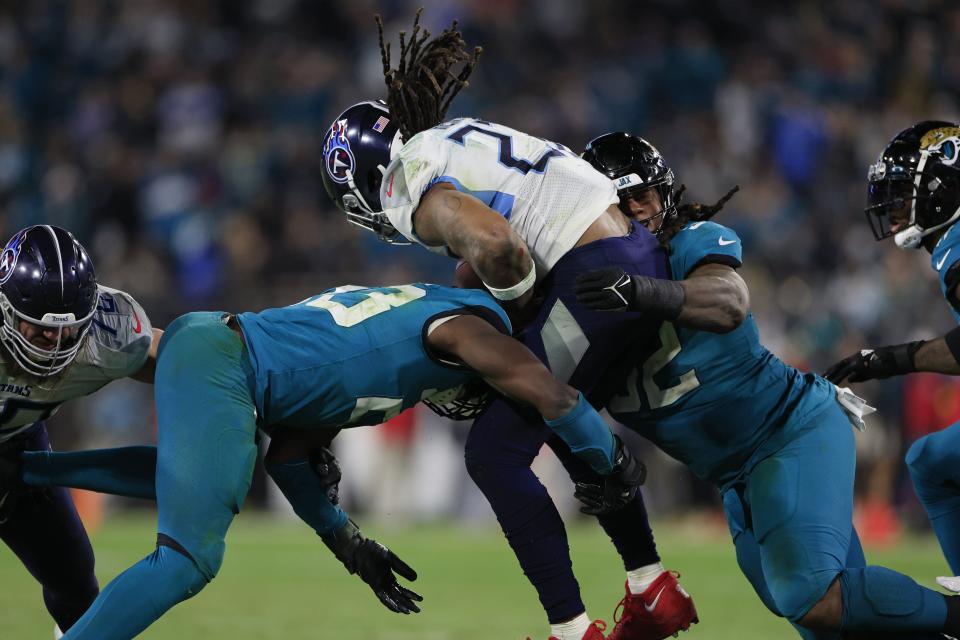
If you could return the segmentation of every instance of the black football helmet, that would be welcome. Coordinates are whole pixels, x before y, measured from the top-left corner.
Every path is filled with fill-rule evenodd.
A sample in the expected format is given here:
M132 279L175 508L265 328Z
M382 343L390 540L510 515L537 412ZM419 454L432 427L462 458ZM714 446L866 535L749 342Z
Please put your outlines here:
M384 215L380 195L382 179L387 166L403 144L397 123L391 119L387 105L380 100L362 102L348 108L334 120L324 139L323 146L323 182L328 193L338 208L346 214L348 221L375 232L385 242L403 243L403 238Z
M865 213L876 239L880 240L893 236L897 245L902 248L917 248L921 246L923 238L956 222L960 216L960 166L957 162L960 151L960 125L945 121L923 121L903 130L890 141L868 173L868 203ZM909 206L909 220L904 227L895 232L891 230L890 213Z
M0 310L4 319L0 328L0 341L18 365L28 373L42 377L59 374L72 362L81 348L99 301L99 292L94 268L87 252L66 229L49 225L38 225L23 229L13 236L0 255ZM20 325L23 321L44 328L44 337L54 346L48 347L34 344L21 333ZM69 335L63 335L69 329Z
M664 223L676 215L677 204L673 187L674 181L673 171L667 166L663 157L654 146L642 138L623 132L616 132L602 135L590 141L580 156L586 160L596 169L615 182L622 209L627 214L626 201L632 196L650 188L656 189L660 197L662 205L662 214L653 217L663 217Z

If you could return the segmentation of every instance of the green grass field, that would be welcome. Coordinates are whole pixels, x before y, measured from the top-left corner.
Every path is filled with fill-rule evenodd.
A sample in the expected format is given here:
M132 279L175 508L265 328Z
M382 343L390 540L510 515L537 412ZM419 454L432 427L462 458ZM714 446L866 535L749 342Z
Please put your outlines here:
M479 530L440 525L393 530L367 523L366 532L386 543L421 573L415 587L425 598L422 614L406 617L387 612L358 578L349 576L314 535L297 522L272 519L265 515L244 513L229 532L226 561L218 578L195 598L178 606L140 637L149 639L208 640L341 638L371 640L450 640L546 638L548 631L534 591L525 580L499 531L492 527ZM683 572L682 582L695 599L702 621L685 638L731 639L796 637L785 622L768 614L736 567L732 546L716 524L660 524L656 529L660 551L669 567ZM584 522L571 527L571 546L576 570L590 615L610 621L613 608L622 596L623 573L613 550L599 527ZM49 640L53 626L43 607L39 589L9 550L0 546L0 637ZM94 538L101 585L151 550L154 538L154 520L144 517L111 518ZM947 568L932 537L909 539L890 550L867 552L872 562L905 571L928 585Z

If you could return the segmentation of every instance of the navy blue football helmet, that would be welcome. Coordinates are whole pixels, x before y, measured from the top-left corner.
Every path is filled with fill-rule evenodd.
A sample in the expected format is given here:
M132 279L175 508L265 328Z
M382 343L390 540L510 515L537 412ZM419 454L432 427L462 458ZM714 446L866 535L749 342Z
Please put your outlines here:
M383 213L380 194L384 171L403 144L397 123L391 119L387 105L381 101L365 101L350 107L334 120L323 141L323 182L328 193L338 208L346 214L348 221L375 232L384 241L403 244L403 238Z
M87 252L66 229L48 225L38 225L23 229L13 236L0 255L0 310L4 319L0 331L0 341L18 365L28 373L42 377L59 374L72 362L81 348L99 301L99 292L94 268ZM41 333L28 339L20 329L23 321L40 328Z
M621 208L625 213L630 214L625 204L627 199L648 189L655 188L662 202L662 213L652 218L663 217L664 224L677 213L677 204L673 187L674 181L674 173L666 164L664 158L654 146L642 138L623 132L615 132L602 135L590 141L580 156L588 162L596 169L614 181L621 204Z
M868 203L865 213L876 239L880 240L893 236L897 245L902 248L919 248L925 237L956 222L960 217L960 124L943 121L923 121L903 130L890 141L868 173ZM909 217L895 233L890 227L890 212L902 211L909 206Z

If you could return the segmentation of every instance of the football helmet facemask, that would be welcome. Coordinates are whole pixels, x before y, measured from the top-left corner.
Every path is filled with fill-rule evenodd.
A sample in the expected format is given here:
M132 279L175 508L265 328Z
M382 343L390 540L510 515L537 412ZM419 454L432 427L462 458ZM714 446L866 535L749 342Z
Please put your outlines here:
M663 217L663 224L676 215L677 204L673 187L674 181L673 171L667 166L663 157L654 146L642 138L623 132L616 132L602 135L590 141L580 156L586 160L595 168L613 181L620 199L620 208L629 216L627 200L648 189L655 188L661 200L662 208L661 213L650 218L648 222ZM664 229L662 223L658 229Z
M40 377L55 375L63 371L76 357L90 328L99 300L99 291L92 263L85 249L64 228L48 225L37 225L19 231L7 244L0 256L0 310L2 317L0 328L0 341L19 367L28 373ZM40 328L44 334L43 346L31 342L19 329L22 321Z
M324 138L322 150L324 166L322 177L327 192L338 208L346 214L348 221L376 233L381 240L394 243L406 243L384 214L380 195L382 180L387 167L403 144L397 123L391 118L387 105L380 100L361 102L350 107L335 119Z
M960 126L946 121L923 121L904 130L892 139L868 172L868 200L865 214L876 239L881 240L893 236L897 245L904 249L921 247L925 237L954 223L960 218L960 166L957 162L960 151ZM895 223L900 225L896 232L891 228Z

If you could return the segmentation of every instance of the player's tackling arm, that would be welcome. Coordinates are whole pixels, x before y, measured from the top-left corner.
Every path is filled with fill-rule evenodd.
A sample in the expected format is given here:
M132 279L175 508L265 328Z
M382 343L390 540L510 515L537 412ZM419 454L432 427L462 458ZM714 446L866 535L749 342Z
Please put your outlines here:
M918 349L914 357L914 363L917 371L934 372L953 375L960 375L960 343L952 350L947 337L959 329L955 329L946 335L926 342ZM950 340L960 342L960 336L951 336Z
M428 338L429 345L436 350L454 355L482 376L490 385L511 398L532 406L547 420L558 419L571 411L578 403L578 392L573 388L557 380L549 371L524 345L499 331L479 316L463 315L445 323L432 331Z
M426 340L431 348L455 356L479 374L492 386L511 398L533 406L557 435L580 457L599 473L610 478L607 484L619 486L621 493L615 499L631 499L646 475L642 463L632 457L620 440L611 434L607 425L579 392L554 377L549 371L524 345L501 332L480 317L464 315L447 322L432 331ZM609 503L608 508L617 508Z
M273 430L270 447L264 459L265 468L300 518L315 530L325 544L352 574L356 573L374 592L383 605L392 611L407 614L420 612L417 602L422 601L423 597L398 583L396 575L416 581L416 571L383 545L372 539L367 538L339 506L338 487L341 476L341 469L334 455L326 448L339 430L323 429L296 429L280 427Z
M432 246L445 245L452 252L468 262L496 297L523 306L531 298L533 290L531 276L535 276L533 260L525 243L502 216L468 194L458 192L449 183L438 183L429 189L420 202L414 218L414 229L418 237L424 244ZM497 296L496 290L512 290L519 295Z
M727 333L738 327L745 320L749 307L749 290L741 276L730 266L710 263L699 267L692 271L686 279L679 282L684 291L684 300L676 320L677 324L694 329L718 333Z
M675 322L689 328L717 333L725 333L736 329L746 317L749 306L749 292L745 282L733 268L725 264L707 263L693 270L685 280L679 281L628 274L620 268L614 267L587 272L578 278L575 291L580 302L594 309L613 311L636 311Z

